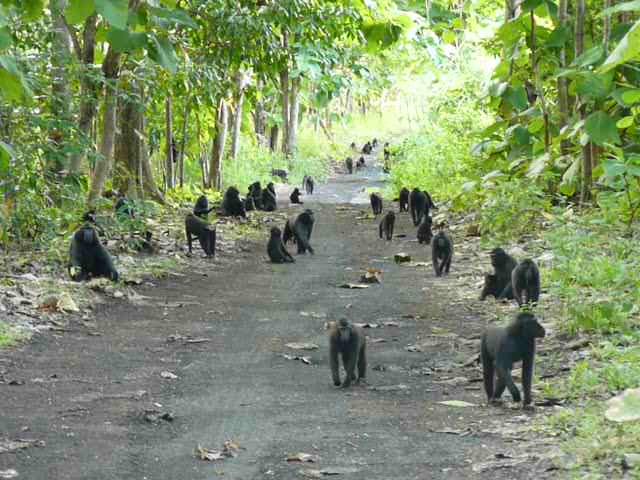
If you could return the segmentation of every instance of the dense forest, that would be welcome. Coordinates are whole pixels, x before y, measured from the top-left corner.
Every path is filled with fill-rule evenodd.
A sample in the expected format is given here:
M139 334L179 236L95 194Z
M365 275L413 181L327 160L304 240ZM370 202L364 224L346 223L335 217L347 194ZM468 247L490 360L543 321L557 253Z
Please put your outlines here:
M346 159L356 162L363 144L375 138L381 145L372 155L383 163L386 184L374 189L391 205L404 187L426 189L440 208L438 222L461 225L455 236L472 239L485 251L505 244L538 260L545 299L536 311L543 320L552 322L553 338L569 346L568 353L545 352L558 363L570 365L535 381L551 407L533 419L535 429L561 449L553 468L562 478L632 478L640 472L640 229L640 1L605 0L425 0L0 0L0 351L26 344L34 332L6 316L21 285L36 278L49 292L68 280L70 236L90 218L106 246L119 253L121 287L101 286L107 293L141 284L147 275L159 278L191 268L185 253L184 217L202 194L218 209L230 186L244 196L254 182L298 185L310 175L318 185L344 172ZM234 222L213 211L208 220L219 221L230 252L242 238L263 238L270 212ZM455 250L454 264L476 260ZM155 253L139 259L141 250Z

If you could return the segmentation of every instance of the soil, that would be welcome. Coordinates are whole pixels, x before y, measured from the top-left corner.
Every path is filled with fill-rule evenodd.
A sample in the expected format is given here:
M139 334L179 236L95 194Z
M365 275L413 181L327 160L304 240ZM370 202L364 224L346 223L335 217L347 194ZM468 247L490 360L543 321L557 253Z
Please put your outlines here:
M478 338L487 323L476 291L459 294L478 272L469 266L480 261L457 247L449 277L436 278L430 265L430 247L418 244L409 214L397 214L395 237L391 242L378 239L378 220L371 217L366 189L384 185L379 166L371 166L353 175L338 175L316 188L314 195L303 197L304 206L280 205L280 213L293 214L306 207L314 210L316 221L312 241L316 255L297 255L295 264L275 265L266 262L265 238L245 241L236 256L207 260L194 255L190 269L138 288L142 302L114 301L97 305L92 322L72 321L64 331L39 335L18 349L0 352L0 473L13 468L24 479L276 479L313 478L330 474L349 479L391 479L550 478L555 475L541 464L528 428L537 413L523 412L514 406L486 407L479 366L468 362L478 350ZM369 368L366 383L339 390L331 382L325 324L344 316L355 322L377 324L380 328L367 328ZM194 453L197 446L219 451L228 439L238 447L234 455L214 462L202 460ZM362 289L338 288L342 283L356 283L369 266L383 270L381 283ZM3 440L34 439L43 442L3 454ZM286 347L291 342L313 343L320 348L306 351ZM413 264L396 265L393 256L401 251L411 256ZM288 455L311 454L315 462L287 462ZM469 402L469 407L438 403L451 400ZM385 211L392 207L397 213L397 203L385 202ZM468 240L454 234L456 245ZM289 199L282 188L278 198ZM310 365L294 357L307 357Z

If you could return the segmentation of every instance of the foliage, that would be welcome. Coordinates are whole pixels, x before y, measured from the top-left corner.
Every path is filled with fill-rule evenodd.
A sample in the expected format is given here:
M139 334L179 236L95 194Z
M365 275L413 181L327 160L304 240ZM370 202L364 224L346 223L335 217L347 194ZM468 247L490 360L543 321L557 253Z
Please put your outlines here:
M0 348L12 346L16 344L29 338L29 335L24 331L7 323L0 321Z

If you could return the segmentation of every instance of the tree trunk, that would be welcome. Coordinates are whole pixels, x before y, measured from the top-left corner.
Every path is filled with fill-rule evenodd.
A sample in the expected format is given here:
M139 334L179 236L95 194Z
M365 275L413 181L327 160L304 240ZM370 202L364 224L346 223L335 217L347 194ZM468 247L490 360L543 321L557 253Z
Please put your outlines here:
M154 178L153 171L148 153L149 149L145 140L146 122L145 112L143 108L139 113L137 127L140 138L139 144L140 150L139 156L140 162L142 192L161 204L165 204L165 199ZM142 106L146 105L145 98L144 85L140 82L137 84Z
M299 99L300 77L296 77L291 82L289 108L290 108L290 112L287 135L287 142L286 153L290 156L295 154L297 143L297 135L299 111Z
M184 182L184 164L185 150L187 142L188 128L187 129L190 113L191 97L190 94L187 98L184 108L183 115L182 136L180 148L179 152L178 165L179 184L182 189Z
M212 148L210 163L208 188L222 189L222 164L226 140L228 125L228 108L224 99L221 98L216 121L216 133Z
M266 127L267 129L266 121L267 115L266 113L265 102L263 98L258 98L255 103L253 115L254 119L254 130L258 144L264 146L266 143ZM262 79L258 79L256 87L258 94L261 94L264 87L264 83Z
M288 155L287 146L290 113L289 98L289 79L288 70L284 68L280 73L281 98L282 104L282 152L286 155Z
M139 117L140 113L137 104L128 96L120 100L119 104L118 113L119 127L116 134L114 153L114 176L113 180L114 186L119 192L124 192L130 198L140 198L139 188L140 182L139 171L140 173L140 138L137 133L140 122Z
M582 149L582 181L580 201L583 204L589 201L591 196L592 176L591 149L591 144L587 143ZM576 0L576 7L575 34L575 56L577 57L584 52L584 29L586 10L585 0ZM582 121L587 118L587 109L583 99L579 98L580 106L579 110Z
M165 104L165 132L166 148L165 171L165 187L167 191L175 187L174 162L174 151L173 147L174 143L173 136L173 112L172 99L171 95L168 95Z
M568 85L566 77L563 76L558 78L557 82L558 88L559 128L561 129L567 126L569 114L569 102ZM567 25L567 10L568 0L559 0L558 17L560 27ZM567 67L566 51L566 47L563 46L559 53L559 58L560 68L563 69ZM560 144L561 154L565 155L568 153L570 145L566 139L563 139Z
M237 89L235 105L235 112L233 125L231 149L230 156L233 161L236 159L239 147L242 119L242 114L244 99L244 94L247 82L247 77L242 72L238 72L236 79L236 85Z
M277 149L278 145L279 128L278 125L274 125L270 128L269 145L270 151L275 153Z
M87 18L84 23L83 34L82 50L78 52L81 65L81 81L80 110L78 124L78 128L81 142L92 143L92 127L97 112L98 96L98 84L94 79L91 71L95 62L95 49L97 25L98 16L94 14ZM72 155L69 168L69 174L78 174L83 161L85 159L87 150L86 146L80 148L80 150Z
M51 28L53 32L51 46L51 81L52 85L51 106L51 113L56 122L49 133L52 149L48 151L47 170L52 173L58 173L67 167L68 159L63 147L68 139L65 131L71 120L70 113L70 80L67 69L71 56L71 38L64 21L63 14L68 0L51 0L50 4L51 14Z
M88 198L88 204L91 208L97 199L101 194L108 176L110 172L113 158L113 148L116 131L117 91L121 54L117 52L110 46L102 65L102 69L105 80L105 86L102 140L100 147L100 156L96 162L92 183Z

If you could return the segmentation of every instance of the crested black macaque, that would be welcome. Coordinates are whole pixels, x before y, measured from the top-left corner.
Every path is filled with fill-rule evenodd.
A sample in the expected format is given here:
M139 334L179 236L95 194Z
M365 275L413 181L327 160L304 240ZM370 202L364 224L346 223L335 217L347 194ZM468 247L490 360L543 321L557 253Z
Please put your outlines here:
M196 201L193 210L193 214L197 216L206 220L208 215L215 207L209 208L208 198L204 195L201 195Z
M315 183L312 177L310 176L305 176L303 186L307 195L312 195L314 190Z
M372 151L372 147L370 142L366 142L361 151L361 153L369 155Z
M485 281L483 289L480 296L480 300L484 300L487 296L491 295L498 299L514 299L511 282L512 270L517 266L516 260L505 252L503 249L498 247L494 249L490 253L491 263L494 268L494 274L485 274Z
M277 227L272 227L270 231L270 238L267 245L267 252L271 262L274 263L294 263L295 261L289 253L283 243L281 230Z
M451 237L443 231L439 231L433 238L432 243L432 262L435 274L439 278L443 273L448 274L450 269L451 262L453 254L453 243Z
M350 148L353 150L356 150L357 148L357 146L355 142L353 142L350 144Z
M345 161L345 163L346 169L349 174L352 174L353 172L353 160L351 157L347 157Z
M381 221L379 225L379 238L383 238L384 233L384 238L388 241L392 240L395 222L395 215L393 211L388 211Z
M422 192L425 194L427 200L426 205L428 210L431 209L437 209L437 208L432 199L432 198L429 193L426 190Z
M377 215L382 213L383 207L383 201L381 196L376 193L371 193L370 196L370 201L371 205L374 215L378 216Z
M246 218L246 213L244 205L242 201L239 196L239 192L236 187L230 186L226 191L223 198L222 205L221 214L224 216L238 216Z
M249 193L243 201L245 212L253 211L256 210L255 201L253 197L252 197Z
M535 316L528 312L522 312L517 314L516 318L506 327L493 327L486 330L482 337L481 344L481 358L485 391L490 404L498 403L505 389L508 388L514 401L519 403L521 399L519 390L513 381L511 373L515 362L522 361L522 386L524 393L523 407L527 408L532 404L531 387L535 354L535 338L544 338L546 333L544 327L539 324Z
M361 155L356 164L356 170L362 168L363 168L367 165L363 156L362 157Z
M269 184L273 188L266 187L268 188L263 189L261 198L262 210L270 212L275 211L277 207L277 203L276 198L274 193L273 184Z
M93 277L106 277L114 281L118 281L119 275L108 252L101 243L98 235L95 229L90 225L84 225L73 234L69 250L69 255L68 272L73 281L79 281L87 280Z
M135 218L135 212L132 204L130 200L123 194L119 193L114 208L117 217L123 218L124 217Z
M249 195L253 197L254 203L256 209L261 210L262 208L262 188L260 182L255 182L249 186Z
M409 199L410 192L407 188L403 188L400 190L399 197L399 206L400 212L407 211L408 211Z
M274 169L270 172L272 176L279 177L282 181L286 183L288 180L288 174L287 170L281 169Z
M274 197L277 197L275 187L273 182L269 182L267 185L267 189L271 192Z
M538 267L532 259L524 259L512 270L511 281L513 294L519 306L530 303L538 303L540 292L540 276Z
M290 196L290 202L293 204L303 204L303 203L300 199L301 194L298 188L296 186Z
M428 215L424 215L417 231L417 239L420 244L424 243L428 245L430 244L433 237L432 228L432 222L433 224L432 218Z
M211 257L215 256L216 240L216 230L215 226L210 224L193 214L188 214L185 219L185 230L188 247L188 251L191 256L192 252L192 247L193 237L197 237L201 247L207 257Z
M289 225L289 232L285 239L287 240L292 237L297 246L297 254L304 254L308 251L314 255L314 251L310 244L310 239L315 221L313 211L309 209L307 209L298 215L292 225L289 220L285 226L285 230L287 229L287 225Z
M390 159L391 153L388 147L389 145L388 141L387 143L385 143L383 151L384 157L384 162L387 163Z
M416 188L411 191L409 198L409 206L412 219L415 227L419 225L424 215L428 215L427 197L423 192Z
M366 357L366 338L364 332L361 327L354 325L346 319L342 317L336 324L332 326L329 332L329 356L331 372L334 385L342 388L346 388L350 386L352 381L359 382L366 379L367 360ZM346 375L343 383L340 378L339 354L341 356ZM356 378L356 367L358 374Z
M378 146L378 142L377 138L374 138L371 143L372 148L374 149Z

